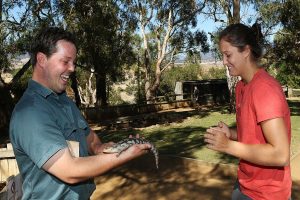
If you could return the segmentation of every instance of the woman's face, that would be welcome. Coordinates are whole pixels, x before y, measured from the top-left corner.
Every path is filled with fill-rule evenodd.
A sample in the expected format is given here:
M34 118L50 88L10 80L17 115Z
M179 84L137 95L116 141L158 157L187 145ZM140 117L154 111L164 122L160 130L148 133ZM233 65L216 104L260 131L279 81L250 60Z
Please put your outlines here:
M223 57L223 63L226 67L227 66L229 73L232 76L242 76L243 72L244 73L247 55L247 53L245 50L240 52L238 48L233 46L228 42L223 39L222 38L219 44L219 47Z

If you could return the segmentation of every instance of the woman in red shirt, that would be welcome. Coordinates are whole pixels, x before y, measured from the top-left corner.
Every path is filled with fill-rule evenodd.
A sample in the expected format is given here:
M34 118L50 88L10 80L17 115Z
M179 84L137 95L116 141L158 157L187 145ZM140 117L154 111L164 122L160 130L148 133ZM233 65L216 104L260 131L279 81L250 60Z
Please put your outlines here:
M240 76L241 78L236 87L236 116L237 126L233 128L229 128L225 123L219 122L217 126L209 128L204 136L207 143L207 148L232 155L240 159L238 170L238 180L234 188L232 195L233 200L241 199L270 200L288 200L291 196L291 185L292 185L289 161L290 157L291 124L290 119L290 111L284 94L281 85L259 65L259 60L262 55L262 49L257 40L255 32L247 26L242 24L235 24L229 26L220 33L219 42L220 50L223 56L223 62L228 69L231 76Z

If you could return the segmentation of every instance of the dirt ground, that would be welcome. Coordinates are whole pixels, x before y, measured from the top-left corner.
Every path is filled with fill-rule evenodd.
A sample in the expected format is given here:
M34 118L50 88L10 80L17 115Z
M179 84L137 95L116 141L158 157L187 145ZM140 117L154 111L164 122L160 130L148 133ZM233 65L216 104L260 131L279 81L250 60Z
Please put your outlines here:
M183 158L168 156L160 156L160 162L158 171L155 167L154 161L150 154L131 162L126 165L108 173L95 179L97 186L97 188L90 200L151 200L223 200L230 199L232 188L236 178L236 166L232 165L216 164L212 164L192 159ZM300 199L300 183L293 182L293 200Z

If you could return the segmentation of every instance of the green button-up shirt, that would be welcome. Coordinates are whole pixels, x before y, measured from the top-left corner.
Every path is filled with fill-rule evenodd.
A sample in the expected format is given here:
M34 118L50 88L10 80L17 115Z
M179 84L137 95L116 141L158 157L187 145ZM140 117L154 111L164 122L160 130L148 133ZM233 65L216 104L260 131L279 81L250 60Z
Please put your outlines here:
M58 199L79 199L81 200L88 199L95 189L95 185L92 180L73 185L65 183L59 179L43 170L42 167L52 156L60 150L68 147L66 140L78 141L80 149L80 157L88 156L88 150L86 141L86 137L89 133L90 129L87 123L82 116L79 110L70 98L67 97L65 93L58 94L34 81L30 80L27 88L24 94L14 109L10 124L10 137L14 150L15 155L23 181L23 199L39 199L43 200Z

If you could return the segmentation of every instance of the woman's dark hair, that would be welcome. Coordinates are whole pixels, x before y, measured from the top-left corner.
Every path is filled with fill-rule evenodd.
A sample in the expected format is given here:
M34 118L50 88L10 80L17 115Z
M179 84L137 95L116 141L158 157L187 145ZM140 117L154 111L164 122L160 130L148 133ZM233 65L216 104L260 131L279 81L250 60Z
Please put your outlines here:
M57 41L61 40L65 40L72 43L76 46L76 44L75 37L69 32L61 28L55 27L48 27L50 28L43 29L37 34L33 41L33 43L31 46L30 52L31 56L31 63L34 67L37 61L36 58L38 52L42 52L43 53L48 57L49 57L58 50L56 48Z
M260 30L257 30L257 29L256 25L251 28L243 24L237 23L239 24L234 24L230 25L220 32L219 37L219 41L224 40L228 42L233 46L238 48L241 51L243 51L247 45L251 48L252 58L256 61L258 61L261 57L263 53L262 47L259 43L261 35Z

